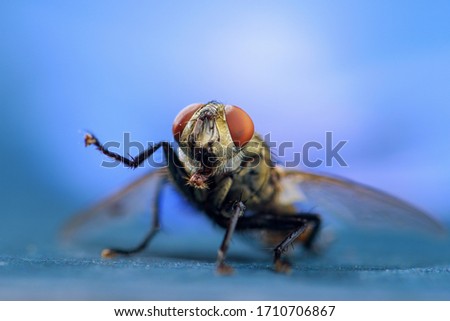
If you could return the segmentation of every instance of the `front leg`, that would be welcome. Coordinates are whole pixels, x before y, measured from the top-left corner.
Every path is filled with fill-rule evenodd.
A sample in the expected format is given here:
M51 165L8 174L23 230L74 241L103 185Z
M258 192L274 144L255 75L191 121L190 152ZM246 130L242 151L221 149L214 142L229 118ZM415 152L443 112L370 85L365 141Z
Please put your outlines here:
M129 167L136 168L154 153L158 148L162 147L164 151L164 155L168 166L169 175L173 180L176 185L180 186L180 189L186 192L186 196L193 198L193 194L191 189L184 189L186 173L184 169L184 165L179 158L170 144L164 141L151 146L146 150L142 152L136 157L130 159L110 151L104 147L94 135L87 133L85 136L85 143L86 147L92 145L96 146L98 150L107 156L119 161ZM136 253L142 251L154 237L159 230L160 226L159 219L159 208L162 188L167 183L167 179L164 178L159 181L156 192L156 196L153 205L153 218L151 228L143 240L136 247L129 249L105 249L102 253L102 257L109 258L118 254L127 255Z
M228 250L231 239L237 224L238 220L243 214L245 210L245 206L242 201L238 201L233 204L231 216L229 220L227 229L224 238L220 247L218 251L217 262L217 272L222 275L230 275L233 271L232 267L226 264L225 261L226 254Z
M162 146L166 149L168 142L160 142L156 144L151 146L146 150L142 152L136 157L130 157L131 159L110 151L104 147L94 135L88 132L85 136L85 146L87 147L91 145L95 145L99 151L103 153L103 154L116 160L131 168L136 168L144 162L148 158L158 149Z

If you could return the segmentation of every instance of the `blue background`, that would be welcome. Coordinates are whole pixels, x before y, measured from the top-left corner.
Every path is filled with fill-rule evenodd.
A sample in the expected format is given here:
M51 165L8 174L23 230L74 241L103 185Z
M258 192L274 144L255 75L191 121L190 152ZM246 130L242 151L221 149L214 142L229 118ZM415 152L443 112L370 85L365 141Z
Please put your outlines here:
M397 261L393 275L376 274L392 261L379 262L374 267L370 257L344 263L331 254L331 261L306 261L306 268L299 260L297 272L307 284L302 292L288 280L269 273L270 257L259 258L252 250L237 242L235 256L243 271L227 288L219 278L214 279L219 287L210 286L215 252L222 236L194 214L184 215L184 206L171 190L166 193L163 223L167 233L157 247L174 252L174 258L156 258L144 255L136 259L105 262L97 259L99 244L62 250L56 235L61 224L74 213L136 178L146 170L108 169L101 167L102 155L84 148L82 130L93 130L101 139L121 141L124 132L130 132L132 139L143 142L171 139L171 123L180 109L193 102L205 102L213 99L243 107L253 118L257 131L271 134L274 140L295 142L285 160L309 141L325 142L325 131L332 131L336 140L348 140L341 153L349 167L321 167L320 171L341 175L379 188L408 200L445 222L449 219L450 145L450 5L448 1L193 1L76 1L12 1L0 3L0 178L1 215L0 221L0 298L98 298L183 299L232 298L233 286L245 283L237 299L299 299L373 298L377 299L450 298L450 292L439 285L448 280L448 246L437 248L445 262L407 265L408 276L399 283ZM155 287L178 289L179 296L160 291L152 292L141 284L157 280ZM176 258L184 250L189 252L185 238L190 238L196 254L180 262ZM128 295L109 284L107 280L123 276ZM340 267L356 283L342 284L336 267ZM261 294L260 281L270 279L273 292ZM404 286L371 291L384 281ZM329 274L335 282L316 281ZM433 271L432 280L422 277L428 269ZM427 285L434 296L422 296Z

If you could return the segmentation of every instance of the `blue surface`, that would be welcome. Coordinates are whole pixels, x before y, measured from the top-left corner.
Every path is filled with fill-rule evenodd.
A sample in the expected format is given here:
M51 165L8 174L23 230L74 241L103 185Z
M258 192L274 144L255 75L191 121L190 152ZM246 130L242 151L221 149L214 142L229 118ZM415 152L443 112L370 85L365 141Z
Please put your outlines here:
M165 2L81 1L71 2L45 1L19 1L0 2L0 145L2 149L0 160L0 298L5 299L182 299L448 299L449 242L395 242L399 248L392 248L392 243L367 241L356 231L340 233L337 245L318 258L298 257L294 274L288 277L270 273L270 257L237 241L229 255L238 273L231 278L218 278L212 273L214 258L222 234L210 231L210 225L193 214L187 215L171 191L165 197L163 224L166 231L146 254L129 260L103 261L96 256L104 245L131 243L126 227L113 235L103 235L96 240L80 238L65 248L56 236L61 224L73 214L142 174L121 168L107 169L100 166L103 157L83 147L81 130L92 130L104 141L121 141L124 132L130 132L132 139L142 142L170 139L171 124L178 111L187 104L215 100L242 106L253 118L257 131L271 134L276 142L293 141L295 146L285 154L286 161L308 141L325 142L325 132L332 131L336 140L349 140L341 152L349 167L320 167L320 171L340 175L384 190L416 204L444 222L449 222L450 164L450 108L450 3L446 1L335 1L331 2L291 1L175 1ZM186 243L195 244L195 253L186 256ZM353 249L354 244L367 244L368 248ZM428 244L419 252L413 251L419 244Z
M101 247L84 244L83 248L70 246L48 255L41 254L38 248L34 254L23 256L0 256L0 299L107 300L450 300L450 264L449 241L425 238L402 238L391 235L359 233L340 235L338 240L321 254L312 256L299 253L293 261L294 267L291 275L279 275L272 271L270 255L238 241L233 242L229 260L235 269L235 274L229 277L217 276L214 272L216 247L220 242L220 233L204 232L201 236L164 233L158 237L149 250L135 257L107 260L96 257Z

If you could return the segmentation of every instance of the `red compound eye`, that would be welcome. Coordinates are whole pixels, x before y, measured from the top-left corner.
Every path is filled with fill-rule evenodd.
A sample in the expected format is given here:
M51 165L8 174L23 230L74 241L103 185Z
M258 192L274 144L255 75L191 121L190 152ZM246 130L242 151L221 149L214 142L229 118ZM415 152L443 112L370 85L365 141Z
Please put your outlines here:
M242 109L236 106L230 105L225 106L226 119L231 136L234 143L237 147L243 147L253 137L254 131L254 125L252 120L248 114Z
M173 135L176 141L179 142L180 137L186 125L192 117L195 112L201 107L205 104L198 103L194 103L194 104L189 105L182 109L176 117L173 123L172 129Z

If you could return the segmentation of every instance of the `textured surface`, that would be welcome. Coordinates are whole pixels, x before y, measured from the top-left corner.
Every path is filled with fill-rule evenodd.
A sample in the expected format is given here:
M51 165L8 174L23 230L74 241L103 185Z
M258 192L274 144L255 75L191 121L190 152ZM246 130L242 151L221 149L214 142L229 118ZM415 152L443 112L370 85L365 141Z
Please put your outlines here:
M297 253L292 275L278 275L271 271L270 256L238 241L234 242L229 261L235 268L235 274L230 277L221 277L214 274L215 245L220 242L220 233L205 233L202 238L190 235L185 238L174 237L166 250L160 247L171 237L163 235L153 244L157 251L149 250L135 257L105 260L92 256L97 250L96 246L85 247L82 252L71 247L56 250L48 249L46 255L36 253L23 256L0 256L0 299L139 300L414 300L442 299L450 301L450 257L448 240L407 239L387 236L380 240L374 235L353 235L337 241L318 257ZM206 239L210 241L207 246L201 243ZM196 251L190 251L189 243Z

